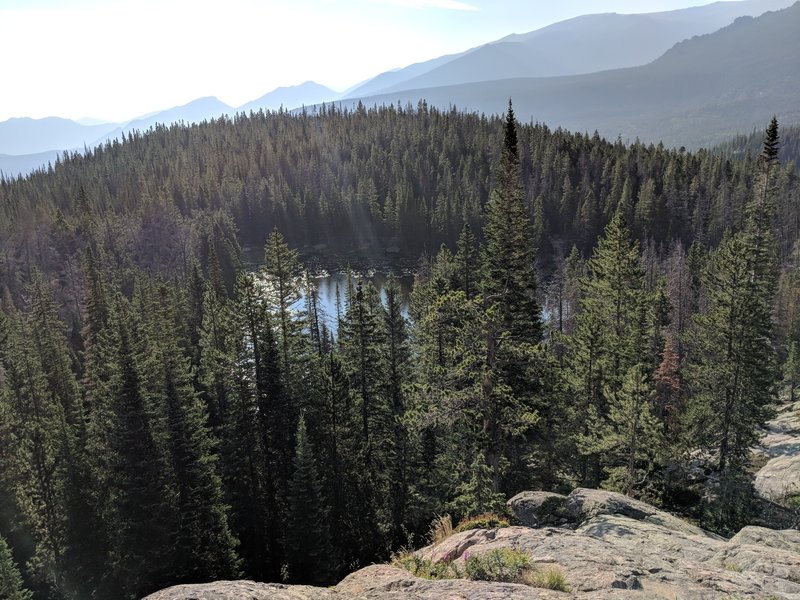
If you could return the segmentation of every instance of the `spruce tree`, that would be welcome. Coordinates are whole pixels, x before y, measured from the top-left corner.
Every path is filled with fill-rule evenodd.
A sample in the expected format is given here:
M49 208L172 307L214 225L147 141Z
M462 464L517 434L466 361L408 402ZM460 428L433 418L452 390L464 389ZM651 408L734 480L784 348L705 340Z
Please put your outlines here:
M486 224L483 231L485 240L482 259L483 275L483 293L487 309L496 314L498 332L494 335L507 336L514 340L535 343L541 338L540 310L536 297L535 251L532 225L525 203L525 195L521 174L516 121L510 100L504 127L504 142L496 175L496 183L486 207Z
M482 435L486 460L495 478L495 489L499 489L503 472L514 474L520 471L507 469L513 457L524 461L526 426L537 421L535 399L538 359L535 346L540 340L542 331L540 309L536 296L535 250L532 225L525 203L525 195L521 174L516 122L510 101L504 127L504 139L499 166L495 174L496 184L486 208L482 265L482 300L485 317L485 370L481 381Z
M409 378L410 362L410 355L406 320L402 313L400 286L394 277L390 277L385 285L386 305L384 317L386 370L385 392L391 408L391 418L393 453L390 457L390 490L392 521L395 539L398 543L402 543L402 530L405 518L408 490L408 436L403 420L406 409L406 394L405 385Z
M692 425L692 442L713 453L717 468L729 481L736 481L749 462L750 448L756 443L776 397L778 376L772 317L777 287L777 258L772 226L774 218L774 191L770 182L772 168L777 158L777 123L774 117L765 135L761 158L762 169L760 187L746 206L747 219L743 231L725 237L708 262L703 279L707 309L696 317L692 337L694 348L690 382L693 393L688 419ZM737 484L731 489L743 489Z
M573 427L581 458L578 465L579 476L588 484L598 485L603 477L601 461L602 439L609 412L609 395L618 391L628 370L647 355L646 316L648 305L643 286L644 274L639 261L638 243L633 241L620 213L616 213L587 264L587 275L580 282L580 309L576 322L576 330L570 341L569 370L566 374L570 388L578 399Z
M772 344L772 310L775 289L767 282L770 265L756 263L756 254L748 236L743 233L727 237L711 256L704 276L704 288L707 299L707 310L695 316L691 339L691 361L688 372L691 400L685 420L694 444L713 452L718 471L744 469L750 459L750 448L758 441L760 429L770 413L770 404L774 400L777 372Z
M237 361L238 367L246 370L254 383L250 391L242 389L246 396L239 400L245 406L254 400L258 426L256 430L259 443L259 458L249 457L258 463L258 472L262 474L262 484L266 514L266 531L264 540L269 556L269 566L277 577L282 557L281 544L279 536L280 523L284 519L281 497L291 473L293 415L285 389L279 351L275 336L273 321L264 298L260 295L254 279L249 275L242 273L237 277L235 313L237 329L244 338L236 344L239 349Z
M469 468L469 480L460 485L456 491L457 495L452 503L454 510L463 517L475 516L487 512L502 512L505 502L504 496L494 489L494 476L490 467L487 463L483 452L478 452Z
M0 325L4 339L0 347L0 362L4 375L4 384L0 390L0 415L9 434L5 442L11 450L4 468L25 524L32 535L35 546L35 576L56 595L65 592L62 564L65 543L64 478L63 466L66 456L68 427L62 405L50 394L44 369L34 347L30 342L34 332L22 314L14 313L8 317L0 312Z
M18 568L12 556L11 551L4 538L0 535L0 598L7 600L33 600L33 594L24 588L22 578Z
M457 252L454 259L456 265L458 285L464 292L469 300L476 295L478 290L480 266L480 260L479 251L475 237L470 226L465 224L457 241Z
M231 405L221 426L219 468L225 492L225 500L230 507L229 520L232 531L240 541L238 553L242 559L244 575L255 579L268 581L277 579L280 567L273 558L275 554L269 535L275 536L278 532L270 529L267 524L271 515L270 496L264 492L270 476L265 474L264 467L270 462L262 445L261 432L254 424L260 416L252 367L252 346L246 336L234 336L231 349L233 356L228 379L231 397Z
M311 444L308 437L304 418L301 414L297 427L294 472L289 485L289 512L286 535L287 555L290 577L293 581L316 584L330 583L334 562L333 552L328 525L328 512Z
M177 496L179 520L174 556L178 562L176 579L187 582L231 578L238 574L238 559L235 549L237 542L229 530L227 510L223 500L221 481L216 470L216 445L208 428L206 407L193 389L188 362L181 354L172 295L166 286L161 286L153 308L152 320L153 326L148 344L153 362L150 367L156 374L152 394L155 400L165 408L170 459Z
M177 517L175 492L165 471L164 456L159 444L160 435L156 423L157 416L145 398L133 342L132 317L124 299L117 298L113 323L117 344L117 360L113 382L114 390L111 411L111 429L108 436L110 473L109 482L113 491L110 499L113 513L114 536L113 565L125 598L134 597L164 586L174 574L174 558L171 554L175 543Z
M610 408L608 422L608 428L604 431L603 444L607 449L606 459L611 464L607 468L608 478L603 485L632 496L636 488L645 482L652 471L663 442L661 426L653 413L652 401L654 390L644 365L638 364L629 369L620 389L609 393Z
M302 269L297 252L290 248L282 234L275 229L268 238L265 248L265 258L264 275L268 288L269 304L277 318L278 338L282 368L290 381L299 376L297 372L299 358L298 354L302 324L291 312L302 296L300 281Z

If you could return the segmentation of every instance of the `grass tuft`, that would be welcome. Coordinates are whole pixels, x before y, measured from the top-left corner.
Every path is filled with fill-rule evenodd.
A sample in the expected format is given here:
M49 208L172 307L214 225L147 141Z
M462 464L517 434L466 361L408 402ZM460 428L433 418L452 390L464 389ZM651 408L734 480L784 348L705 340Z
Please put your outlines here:
M456 534L464 531L476 529L491 529L509 527L510 523L507 519L494 513L486 513L466 518L461 521L454 530Z
M477 581L519 583L538 588L568 592L570 588L562 571L556 565L539 569L534 566L528 553L523 551L507 548L500 548L481 553L471 554L467 551L459 560L451 560L447 559L435 562L408 551L395 555L392 561L392 565L406 570L418 577L432 580L464 578Z
M447 513L446 515L434 517L429 529L429 536L431 544L437 544L443 541L449 537L454 533L451 516Z

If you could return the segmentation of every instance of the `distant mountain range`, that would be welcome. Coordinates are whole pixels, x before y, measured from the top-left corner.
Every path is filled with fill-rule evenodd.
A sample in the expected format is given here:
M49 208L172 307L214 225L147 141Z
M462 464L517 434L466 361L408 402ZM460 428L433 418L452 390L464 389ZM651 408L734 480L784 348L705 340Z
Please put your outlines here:
M641 14L619 14L613 13L586 15L560 22L526 34L512 35L463 53L443 57L380 75L348 93L346 98L356 98L394 92L513 78L550 77L583 74L642 65L657 59L677 43L695 36L714 32L728 25L740 16L758 16L768 11L784 8L791 4L791 0L747 0L739 2L718 2L703 6L665 12Z
M291 109L307 105L313 105L338 98L339 94L329 88L309 80L301 85L286 87L280 87L258 99L241 106L236 110L243 112L257 111L261 109L268 110Z
M602 136L630 141L636 138L649 142L663 141L667 145L694 147L714 145L738 133L763 128L774 113L784 125L800 123L800 8L799 2L791 7L755 18L742 16L732 24L712 34L692 38L676 45L658 59L647 65L583 75L543 78L516 78L392 92L358 99L366 105L416 102L422 97L431 105L443 107L454 106L472 111L495 113L512 97L518 119L537 121L575 131L599 132ZM351 106L353 100L339 102L343 107Z
M64 150L82 150L134 130L146 130L157 123L196 122L238 112L285 109L336 101L343 107L360 101L371 104L426 101L430 104L493 113L501 111L511 96L519 117L571 129L597 131L604 135L690 146L714 143L729 134L751 130L768 113L800 123L797 100L799 28L793 11L756 26L762 19L739 21L732 28L721 29L743 15L757 15L787 6L790 0L742 0L666 12L634 15L600 14L574 18L525 34L515 34L479 47L377 75L342 95L312 81L295 86L279 88L236 109L211 96L123 123L106 123L93 119L12 119L0 123L0 172L12 176L28 172L55 159Z

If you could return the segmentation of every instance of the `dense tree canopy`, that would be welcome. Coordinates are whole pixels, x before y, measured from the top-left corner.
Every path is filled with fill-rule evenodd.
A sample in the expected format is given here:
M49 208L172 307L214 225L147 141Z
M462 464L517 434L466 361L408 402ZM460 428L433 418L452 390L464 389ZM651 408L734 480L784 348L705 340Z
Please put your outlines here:
M422 538L435 514L463 518L503 507L504 499L524 489L566 490L579 484L619 490L686 513L722 533L749 520L749 451L779 394L781 363L787 392L795 395L800 377L800 194L795 166L780 162L781 131L771 124L758 157L742 159L617 142L516 121L511 105L502 119L420 107L323 111L319 116L264 113L136 133L24 179L0 181L0 589L15 598L135 598L168 584L234 577L326 583ZM417 265L407 313L395 279L379 291L368 278L348 270L333 335L318 310L312 266L371 260ZM688 464L702 455L708 480L698 481Z

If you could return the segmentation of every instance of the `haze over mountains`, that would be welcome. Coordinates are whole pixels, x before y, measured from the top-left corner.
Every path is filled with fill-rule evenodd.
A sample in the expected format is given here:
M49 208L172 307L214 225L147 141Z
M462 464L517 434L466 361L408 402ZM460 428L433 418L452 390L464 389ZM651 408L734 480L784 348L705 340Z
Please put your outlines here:
M0 123L0 172L13 177L54 161L63 150L82 150L135 130L146 130L157 123L196 122L239 111L288 109L334 101L347 108L358 103L415 103L422 98L433 105L496 113L512 96L519 118L577 130L598 131L603 135L693 147L715 143L737 133L749 131L774 113L786 124L800 123L798 103L800 74L799 6L778 16L749 19L717 32L743 15L757 15L789 6L790 0L744 0L658 13L627 15L610 13L577 17L524 34L515 34L459 54L445 56L378 75L341 95L314 82L279 88L236 109L211 96L123 123L85 124L55 117L44 119L13 119Z
M641 14L620 14L612 13L585 15L557 23L526 34L514 34L464 53L439 58L378 76L349 93L347 97L354 98L383 93L473 82L525 77L546 77L583 74L646 64L656 59L677 43L695 36L714 32L730 24L739 16L758 16L765 12L784 8L791 3L786 0L750 0L742 2L717 2L709 5L665 12Z
M763 127L774 113L782 124L800 123L800 2L791 7L756 18L742 17L729 26L715 33L693 38L678 44L654 62L646 65L583 75L543 78L516 78L392 92L360 99L365 105L416 101L423 97L431 105L446 107L451 105L471 111L492 112L512 97L518 117L523 120L533 120L575 131L597 131L605 137L652 142L664 141L667 145L697 147L717 144L737 133Z

